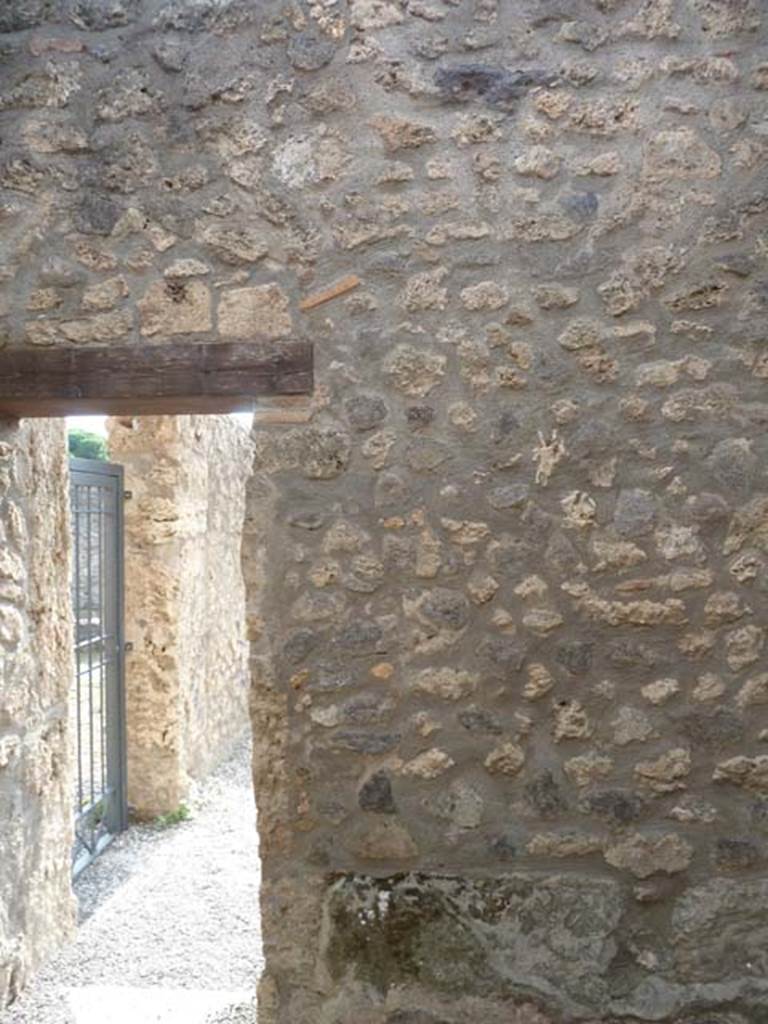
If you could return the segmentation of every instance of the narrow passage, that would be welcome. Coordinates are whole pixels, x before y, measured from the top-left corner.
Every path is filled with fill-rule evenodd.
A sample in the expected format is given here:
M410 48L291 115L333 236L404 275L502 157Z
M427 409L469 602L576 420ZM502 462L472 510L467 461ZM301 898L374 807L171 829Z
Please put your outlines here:
M262 962L258 901L259 867L250 766L250 742L242 742L233 756L205 781L190 804L191 818L171 827L132 826L76 881L81 923L75 941L44 968L13 1006L0 1015L1 1024L255 1024L254 993Z

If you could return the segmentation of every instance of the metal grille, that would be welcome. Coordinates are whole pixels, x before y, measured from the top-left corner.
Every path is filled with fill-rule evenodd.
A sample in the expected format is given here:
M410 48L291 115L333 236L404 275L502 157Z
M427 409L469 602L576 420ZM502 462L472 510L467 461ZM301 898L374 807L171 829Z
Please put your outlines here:
M75 671L71 694L71 719L74 724L76 745L75 810L75 843L73 851L73 874L78 875L126 825L124 713L124 683L122 517L123 485L122 467L90 460L72 459L70 463L73 546L72 594L75 626Z

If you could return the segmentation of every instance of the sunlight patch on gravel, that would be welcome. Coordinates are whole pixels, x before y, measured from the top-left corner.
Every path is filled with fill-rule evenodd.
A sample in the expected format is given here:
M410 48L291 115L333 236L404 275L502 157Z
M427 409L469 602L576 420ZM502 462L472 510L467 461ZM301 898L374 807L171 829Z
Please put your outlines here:
M68 991L69 1007L77 1024L187 1024L209 1024L213 1020L222 1019L222 1014L234 1004L248 1002L251 992L150 988L145 989L116 986L89 986Z

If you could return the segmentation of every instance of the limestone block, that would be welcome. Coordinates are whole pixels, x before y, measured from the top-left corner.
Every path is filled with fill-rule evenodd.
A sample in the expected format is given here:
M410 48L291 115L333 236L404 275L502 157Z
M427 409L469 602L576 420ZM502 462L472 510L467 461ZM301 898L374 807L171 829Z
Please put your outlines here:
M212 325L210 291L206 285L196 280L187 281L168 280L155 282L146 292L138 304L142 334L146 336L197 333L209 331Z
M281 288L275 283L261 286L233 289L222 293L218 311L218 324L220 333L226 337L277 339L289 336L292 329L292 321L287 297Z

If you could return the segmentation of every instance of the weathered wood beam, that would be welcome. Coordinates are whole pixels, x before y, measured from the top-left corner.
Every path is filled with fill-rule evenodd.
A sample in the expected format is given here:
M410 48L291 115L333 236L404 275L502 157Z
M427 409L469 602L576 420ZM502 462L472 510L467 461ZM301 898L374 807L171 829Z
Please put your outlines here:
M299 395L311 393L313 386L313 349L310 342L293 341L195 344L176 342L90 348L8 348L0 351L0 418L54 417L94 413L116 415L170 415L192 413L220 413L251 410L260 396Z

